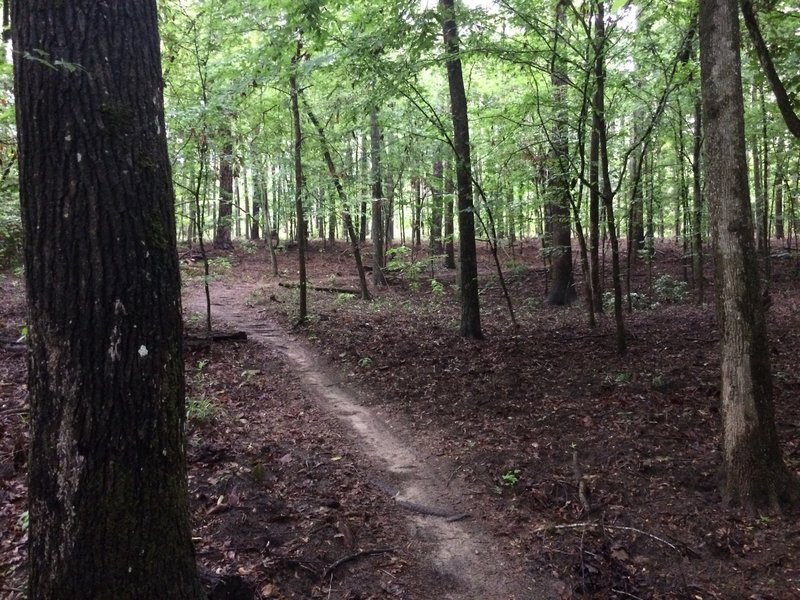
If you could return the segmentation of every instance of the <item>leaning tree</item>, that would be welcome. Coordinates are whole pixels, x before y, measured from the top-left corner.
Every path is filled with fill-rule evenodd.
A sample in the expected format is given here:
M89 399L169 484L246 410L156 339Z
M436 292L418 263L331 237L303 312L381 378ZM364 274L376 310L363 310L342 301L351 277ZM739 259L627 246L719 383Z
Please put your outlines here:
M29 598L161 598L192 599L205 597L197 575L188 511L180 285L175 236L174 201L165 135L156 0L123 2L12 0L13 43L28 311L31 442L29 481L30 557Z

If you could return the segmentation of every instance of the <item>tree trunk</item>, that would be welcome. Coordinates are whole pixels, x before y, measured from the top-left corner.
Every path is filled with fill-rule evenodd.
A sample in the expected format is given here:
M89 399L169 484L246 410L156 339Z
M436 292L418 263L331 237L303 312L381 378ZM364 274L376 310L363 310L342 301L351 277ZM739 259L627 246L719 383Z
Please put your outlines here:
M594 110L598 118L598 122L600 170L602 175L602 184L601 197L606 219L608 237L612 252L612 276L614 299L614 312L616 331L616 341L617 353L621 355L626 352L627 346L622 305L622 291L619 246L613 208L614 193L611 185L609 167L607 126L605 116L604 94L605 72L604 61L605 45L604 4L603 0L598 0L596 8L598 16L596 20L597 29L596 34L599 48L597 60L601 62L598 71L603 75L597 79L597 89Z
M552 265L552 284L546 303L553 305L569 305L577 299L572 264L570 203L570 185L568 167L569 162L567 139L566 94L568 82L558 53L568 4L565 0L558 0L556 5L555 36L550 72L556 114L552 134L552 147L550 161L551 175L548 193L548 198L551 239L550 254Z
M233 186L233 146L231 141L226 141L220 158L219 173L219 189L220 195L218 216L214 240L214 249L232 249L231 237ZM230 132L226 132L225 136L230 138Z
M456 269L454 238L454 204L455 188L449 167L445 169L444 190L444 215L445 257L444 264L447 269Z
M303 203L302 191L304 182L302 164L302 137L299 107L299 91L295 69L299 68L298 63L302 54L302 42L298 41L295 55L292 60L293 69L289 79L294 145L293 151L294 165L294 193L299 264L299 307L298 322L303 323L307 318L307 290L306 257L307 223Z
M180 283L176 247L174 197L165 135L156 1L126 3L77 0L67 3L13 0L12 11L21 207L25 236L25 267L28 307L28 382L31 428L29 476L29 599L148 598L203 599L191 538L186 480L186 448ZM25 57L67 58L80 68L44 64Z
M382 286L387 284L384 273L385 261L383 230L383 197L381 175L381 137L378 119L378 107L373 107L370 117L371 167L372 209L372 223L371 227L373 248L373 284Z
M456 164L456 175L459 234L459 287L461 302L461 313L460 334L465 337L482 340L483 335L481 330L476 246L468 116L467 102L459 53L459 40L453 0L439 0L443 21L443 34L445 49L447 53L447 69L453 127L453 140Z
M603 82L605 75L603 56L605 43L603 13L603 9L596 11L595 20L594 68L595 84L595 90L592 105L592 129L590 139L590 185L589 208L589 246L588 251L591 282L592 304L595 313L603 313L600 264L599 258L600 228L600 128L604 126L604 118L602 112L603 102Z
M412 222L412 244L417 248L421 247L421 229L422 207L422 186L420 177L415 177L412 181L412 185L414 192L414 200Z
M442 161L437 159L433 161L431 184L430 182L431 200L431 220L429 246L429 256L439 256L443 254L442 233L442 221L443 211L442 207L443 185L443 165Z
M774 186L774 199L775 237L780 240L784 239L783 195L784 168L783 159L779 159L776 166Z
M342 216L354 256L360 286L361 298L368 301L370 297L367 285L365 271L363 266L359 243L348 207L348 200L338 172L332 158L324 131L321 124L311 109L307 107L307 113L318 134L323 153L323 157L343 208Z
M702 100L698 98L695 104L695 125L693 139L693 156L692 163L693 185L692 222L692 254L695 294L696 302L700 304L704 303L704 296L705 280L703 271L704 267L702 226L703 206L703 198L701 172L702 150Z
M796 498L796 484L784 464L776 433L772 396L772 386L764 304L762 300L756 251L753 241L753 222L750 206L741 75L739 28L736 0L706 0L700 3L700 34L702 89L708 162L707 183L715 254L716 284L721 332L721 393L723 433L724 496L727 502L742 504L746 509L776 508L781 501Z

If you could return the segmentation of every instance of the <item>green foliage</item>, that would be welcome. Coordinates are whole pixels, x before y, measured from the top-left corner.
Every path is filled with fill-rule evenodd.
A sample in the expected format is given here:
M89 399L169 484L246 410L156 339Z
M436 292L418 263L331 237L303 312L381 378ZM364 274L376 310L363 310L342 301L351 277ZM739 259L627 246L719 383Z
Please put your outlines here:
M410 290L418 291L420 284L419 280L421 274L425 272L430 265L429 260L414 260L411 256L411 249L405 245L388 249L387 256L386 271L397 273L408 282Z
M21 513L17 520L17 527L20 528L24 532L28 531L30 523L29 518L29 512L30 511L26 510L22 513Z
M363 357L359 359L358 363L359 367L366 369L372 366L373 362L371 358L367 357Z
M15 197L13 203L0 200L0 269L12 269L21 266L23 258L23 235L22 226ZM2 186L0 186L0 191L2 191Z
M675 303L685 301L688 295L688 282L677 280L666 274L657 278L653 283L653 290L657 299L662 302L671 302Z
M500 476L500 481L502 486L507 487L513 487L517 485L520 481L521 469L512 469L507 471Z
M439 281L435 279L430 280L431 291L434 296L441 299L444 295L445 291L444 285Z
M187 419L192 422L205 423L211 422L216 416L218 411L217 407L212 403L210 399L204 396L193 398L189 398L186 403L186 409Z

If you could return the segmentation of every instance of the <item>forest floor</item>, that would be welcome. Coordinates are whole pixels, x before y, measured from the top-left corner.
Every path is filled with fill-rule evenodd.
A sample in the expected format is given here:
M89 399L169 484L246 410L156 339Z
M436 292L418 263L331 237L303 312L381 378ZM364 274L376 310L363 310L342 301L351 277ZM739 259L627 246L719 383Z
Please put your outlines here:
M712 304L697 306L680 284L683 275L679 249L660 245L652 266L640 261L631 274L635 310L626 316L629 350L623 358L615 354L612 318L602 317L596 329L588 329L582 302L567 308L544 306L546 276L536 241L504 248L502 256L519 327L512 328L488 252L481 251L483 342L460 339L454 274L420 253L398 253L387 289L369 288L375 299L367 304L344 292L310 291L310 321L296 327L298 289L279 285L297 281L297 251L278 254L279 277L271 277L266 251L248 244L230 253L213 253L211 291L214 327L246 330L249 340L208 343L192 339L187 344L190 486L197 551L214 598L462 599L609 598L769 599L800 598L800 511L749 516L723 507L718 493L720 453L718 334ZM27 434L24 353L15 342L25 322L23 285L11 275L1 275L0 292L0 599L22 598L25 569L25 485ZM777 422L785 459L794 473L800 471L800 376L796 356L800 334L800 270L795 258L776 253L769 318ZM316 287L357 289L351 253L344 245L314 242L309 252L309 278ZM183 254L187 332L202 336L201 267Z

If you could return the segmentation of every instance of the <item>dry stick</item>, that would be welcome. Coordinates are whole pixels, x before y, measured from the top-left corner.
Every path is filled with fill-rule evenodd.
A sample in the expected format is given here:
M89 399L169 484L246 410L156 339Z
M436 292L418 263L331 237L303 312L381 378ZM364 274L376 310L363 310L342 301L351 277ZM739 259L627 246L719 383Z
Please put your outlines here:
M378 548L376 549L362 550L353 554L344 557L337 560L324 570L322 577L324 578L331 574L333 570L346 563L355 560L364 556L387 553L394 553L397 551L392 548Z
M307 287L311 290L318 291L354 295L358 296L360 293L359 291L343 288L323 286L317 286L309 284ZM300 284L284 282L279 282L279 286L284 288L295 289L299 287Z
M627 531L638 533L644 535L669 547L680 554L682 550L675 545L661 537L633 527L586 522L578 522L578 523L555 525L548 525L536 528L532 532L537 533L558 529L568 529L592 527L601 527L605 529ZM687 546L687 550L692 552Z

